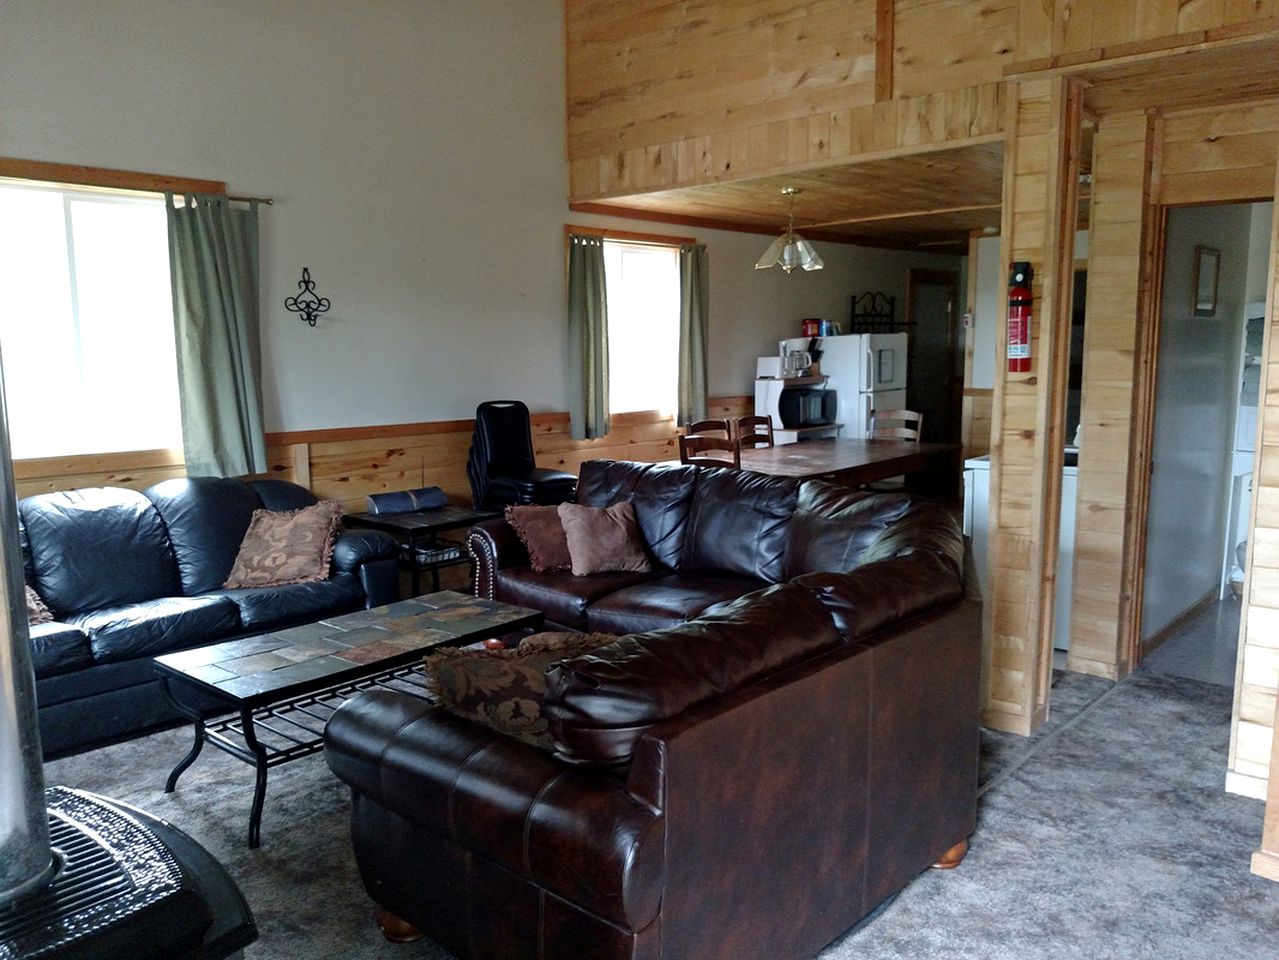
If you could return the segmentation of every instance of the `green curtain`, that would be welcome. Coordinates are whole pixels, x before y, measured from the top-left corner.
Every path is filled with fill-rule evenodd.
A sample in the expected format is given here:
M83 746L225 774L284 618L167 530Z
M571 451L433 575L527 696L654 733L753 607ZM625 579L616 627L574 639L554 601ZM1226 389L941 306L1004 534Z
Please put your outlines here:
M258 225L256 201L234 209L225 195L186 195L176 208L171 194L165 193L180 398L187 475L239 476L267 471L260 386Z
M609 369L605 267L602 237L571 234L569 238L568 296L569 371L571 434L577 440L604 437L609 431Z
M709 313L708 255L705 244L684 244L679 247L680 326L677 423L682 426L707 417L707 348Z

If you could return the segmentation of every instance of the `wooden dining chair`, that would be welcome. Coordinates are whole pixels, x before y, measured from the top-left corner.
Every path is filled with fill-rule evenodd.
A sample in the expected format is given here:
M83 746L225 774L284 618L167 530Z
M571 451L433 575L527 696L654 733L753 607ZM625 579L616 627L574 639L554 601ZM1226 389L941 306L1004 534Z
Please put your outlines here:
M870 425L867 435L868 440L901 440L918 444L921 438L923 414L905 409L872 410ZM874 492L899 492L905 488L905 476L889 477L871 484L864 485L862 489Z
M741 468L740 447L737 441L714 435L702 434L691 434L679 436L680 463L702 466L711 466ZM717 452L730 454L728 458L712 455Z
M872 410L869 430L867 435L868 439L894 439L921 442L923 414L904 409Z
M686 435L713 435L721 432L726 439L732 439L732 434L729 419L704 419L691 422L686 429Z
M774 443L773 424L770 416L741 416L735 420L736 435L740 446L744 448L773 447Z

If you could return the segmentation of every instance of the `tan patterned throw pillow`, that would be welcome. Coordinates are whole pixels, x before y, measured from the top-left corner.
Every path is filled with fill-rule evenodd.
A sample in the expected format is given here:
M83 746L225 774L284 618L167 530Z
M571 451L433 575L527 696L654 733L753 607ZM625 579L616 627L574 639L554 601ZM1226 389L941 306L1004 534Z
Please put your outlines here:
M587 652L618 639L612 634L550 633L531 635L514 648L493 650L477 648L444 648L425 657L426 687L433 699L444 708L461 717L481 723L501 733L549 751L554 748L546 719L541 712L541 698L545 691L545 671L549 664Z
M326 580L328 576L333 547L341 523L342 505L329 499L295 511L276 512L263 509L255 510L228 578L224 588L261 587Z
M50 622L54 620L53 615L38 593L28 584L25 588L25 597L29 624L32 625Z

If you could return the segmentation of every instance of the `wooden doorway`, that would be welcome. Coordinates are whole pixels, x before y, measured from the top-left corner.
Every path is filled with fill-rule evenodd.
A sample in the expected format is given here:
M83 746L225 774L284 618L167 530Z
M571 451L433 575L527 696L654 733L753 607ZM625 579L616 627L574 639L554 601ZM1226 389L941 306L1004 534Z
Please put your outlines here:
M962 423L962 398L964 359L957 314L959 287L958 272L911 268L908 274L906 317L908 332L907 405L910 409L924 414L924 440L931 442L959 442Z

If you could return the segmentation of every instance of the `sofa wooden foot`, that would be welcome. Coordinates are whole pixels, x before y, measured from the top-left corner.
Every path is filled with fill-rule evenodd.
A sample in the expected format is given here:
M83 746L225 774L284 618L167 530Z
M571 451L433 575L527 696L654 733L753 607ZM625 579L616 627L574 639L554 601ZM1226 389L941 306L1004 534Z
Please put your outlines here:
M379 908L375 913L375 919L385 939L392 943L408 943L417 941L423 938L423 934L411 924L388 911Z
M966 838L948 849L933 866L934 869L943 870L953 869L959 865L968 851L968 843Z

